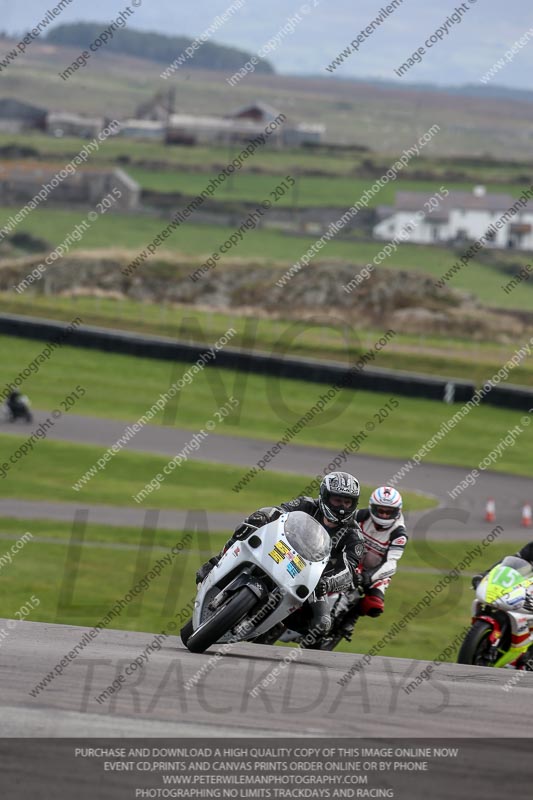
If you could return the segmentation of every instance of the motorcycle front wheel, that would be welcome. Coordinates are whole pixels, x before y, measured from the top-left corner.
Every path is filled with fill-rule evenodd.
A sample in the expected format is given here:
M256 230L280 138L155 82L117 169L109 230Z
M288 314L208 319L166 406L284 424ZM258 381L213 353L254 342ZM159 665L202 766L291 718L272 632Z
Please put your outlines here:
M457 663L489 667L492 667L494 662L494 656L489 636L493 628L488 622L481 620L477 620L468 632L459 651Z
M230 597L224 605L220 608L194 632L182 639L189 650L195 653L202 653L221 638L237 624L258 602L258 598L247 586L243 586L238 592Z
M184 645L187 646L188 639L189 639L193 632L192 620L189 620L181 629L180 636Z

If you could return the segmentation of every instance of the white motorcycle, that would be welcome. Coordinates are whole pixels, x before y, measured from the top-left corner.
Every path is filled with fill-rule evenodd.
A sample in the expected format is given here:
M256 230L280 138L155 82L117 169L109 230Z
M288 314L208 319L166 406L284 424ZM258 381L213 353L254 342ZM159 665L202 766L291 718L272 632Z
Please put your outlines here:
M214 644L253 640L266 634L300 608L315 589L330 558L331 540L325 529L309 515L301 511L286 512L276 520L260 528L246 539L234 543L207 576L198 589L192 619L181 630L182 641L191 652L201 653Z

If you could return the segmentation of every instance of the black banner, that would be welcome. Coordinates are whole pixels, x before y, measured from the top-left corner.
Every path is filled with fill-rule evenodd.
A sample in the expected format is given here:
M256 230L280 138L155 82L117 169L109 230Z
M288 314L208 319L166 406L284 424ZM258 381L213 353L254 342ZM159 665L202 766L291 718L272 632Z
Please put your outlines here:
M137 798L323 798L394 798L398 800L437 800L452 798L456 800L497 800L509 793L520 798L530 797L530 784L533 777L530 740L509 739L391 739L319 738L206 738L202 739L22 739L0 740L2 767L0 786L2 800L133 800Z

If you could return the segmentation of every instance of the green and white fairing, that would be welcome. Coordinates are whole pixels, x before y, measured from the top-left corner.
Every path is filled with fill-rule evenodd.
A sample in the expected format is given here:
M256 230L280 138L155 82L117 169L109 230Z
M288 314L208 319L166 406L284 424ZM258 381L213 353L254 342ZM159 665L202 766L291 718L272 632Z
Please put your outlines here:
M478 585L472 609L473 617L484 617L488 606L507 613L511 629L511 640L509 649L494 663L494 667L502 667L516 659L522 653L526 652L533 641L533 578L531 565L523 559L513 556L508 556L500 563L491 569Z

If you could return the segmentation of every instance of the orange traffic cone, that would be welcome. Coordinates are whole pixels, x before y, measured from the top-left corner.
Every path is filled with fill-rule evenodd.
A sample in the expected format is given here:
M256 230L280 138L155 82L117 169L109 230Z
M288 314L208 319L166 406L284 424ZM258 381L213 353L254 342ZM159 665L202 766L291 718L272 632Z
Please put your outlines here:
M530 503L525 503L522 509L522 516L521 525L524 527L532 527L532 508Z
M490 522L494 522L496 518L495 515L495 502L493 498L488 498L486 505L485 518L484 516L485 521Z

